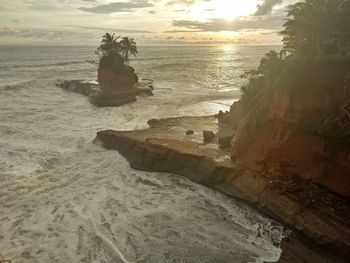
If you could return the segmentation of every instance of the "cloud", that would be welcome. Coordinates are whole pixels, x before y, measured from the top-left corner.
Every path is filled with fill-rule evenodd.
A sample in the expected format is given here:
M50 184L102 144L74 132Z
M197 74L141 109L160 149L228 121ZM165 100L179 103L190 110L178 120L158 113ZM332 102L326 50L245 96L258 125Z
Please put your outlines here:
M125 33L152 33L152 31L141 30L135 29L126 29L108 28L98 27L80 26L71 25L67 27L82 29L90 30L101 31L108 32Z
M202 32L198 30L169 30L167 31L162 32L165 33L185 33L198 32Z
M167 2L167 5L183 4L187 5L191 5L195 3L197 1L195 0L171 0Z
M269 34L263 39L277 39L273 33L281 30L286 10L285 6L300 0L248 0L253 2L252 14L238 18L230 22L223 20L219 15L215 18L216 12L210 9L216 8L216 0L9 0L0 0L0 41L54 42L94 43L99 41L102 33L106 31L139 36L145 34L148 38L158 34L175 35L172 41L179 41L178 37L186 35L186 41L206 41L207 35L200 32L217 32L224 31L239 32L239 34L233 34L231 39L238 38L246 34L251 38L262 39L262 34ZM200 11L207 20L196 21L192 10L198 4ZM216 42L224 38L225 34L214 34ZM229 0L240 2L244 5L246 0ZM103 15L114 13L123 15L113 16ZM193 35L198 36L197 40L188 37ZM6 27L13 30L1 30ZM250 35L256 30L257 35ZM215 36L220 35L220 38Z
M238 18L233 21L229 22L223 19L213 19L204 22L187 20L173 20L172 25L176 27L180 27L198 32L209 32L232 31L236 31L263 30L276 30L281 28L283 23L284 15L273 15L275 16L257 17L249 17L242 19L243 18Z
M80 7L79 9L85 12L87 12L99 14L108 14L122 12L130 12L136 9L140 9L149 7L153 7L153 4L151 3L147 0L130 0L132 1L124 2L114 2L107 4L98 5L93 7Z
M26 28L16 29L4 27L0 29L0 43L13 42L51 42L49 43L55 42L59 43L60 42L64 42L68 43L70 42L81 43L85 43L92 39L96 39L96 44L99 39L95 35L84 32L73 32L57 30L50 30L31 28Z
M275 6L282 3L284 1L282 0L263 0L265 1L261 4L257 6L257 10L255 14L257 16L261 16L271 14L272 11L274 7Z

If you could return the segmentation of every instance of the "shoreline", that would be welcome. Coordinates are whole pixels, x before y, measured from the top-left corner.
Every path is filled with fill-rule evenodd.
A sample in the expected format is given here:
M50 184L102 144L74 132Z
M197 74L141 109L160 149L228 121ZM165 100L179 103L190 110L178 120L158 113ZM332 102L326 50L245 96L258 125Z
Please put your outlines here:
M205 130L218 131L217 117L213 116L205 116L203 117L183 117L148 121L150 128L145 130L125 131L121 132L109 130L97 132L96 140L101 141L104 148L117 150L128 160L132 168L153 172L168 172L183 176L197 183L201 184L244 202L294 230L297 234L298 246L292 246L288 253L296 255L303 254L294 247L303 247L311 250L313 256L325 250L329 250L340 255L346 259L350 259L350 227L340 210L344 208L348 212L341 204L339 210L332 203L328 206L322 204L321 199L306 203L304 194L312 188L315 195L331 194L311 183L303 182L304 188L295 192L295 178L289 178L288 184L261 175L248 170L231 162L228 150L219 149L217 139L208 143L203 143L201 131ZM316 243L318 248L310 248L303 242L304 237ZM291 258L294 258L293 262L303 262L304 258L286 257L279 262L291 262ZM345 201L335 195L330 197L336 203ZM192 129L196 132L192 135L185 135L186 130ZM329 256L332 262L347 262Z

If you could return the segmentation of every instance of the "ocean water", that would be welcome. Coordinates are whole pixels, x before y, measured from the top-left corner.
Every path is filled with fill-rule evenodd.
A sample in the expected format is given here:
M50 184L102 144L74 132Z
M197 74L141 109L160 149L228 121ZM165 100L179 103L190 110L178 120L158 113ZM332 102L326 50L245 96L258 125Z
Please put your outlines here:
M230 104L239 97L240 74L246 69L257 65L261 56L268 51L279 47L261 46L240 47L233 46L143 46L139 48L140 55L131 62L140 77L155 79L155 97L139 98L137 102L117 108L95 108L85 97L59 89L55 85L59 79L96 79L94 46L0 46L0 259L14 259L13 262L177 262L231 262L235 263L262 262L276 262L279 258L281 251L278 245L284 234L283 227L241 203L205 187L195 184L184 178L172 174L150 173L132 170L125 159L115 151L108 151L93 143L96 132L103 129L125 130L146 128L148 119L176 116L213 114L221 110L227 110Z

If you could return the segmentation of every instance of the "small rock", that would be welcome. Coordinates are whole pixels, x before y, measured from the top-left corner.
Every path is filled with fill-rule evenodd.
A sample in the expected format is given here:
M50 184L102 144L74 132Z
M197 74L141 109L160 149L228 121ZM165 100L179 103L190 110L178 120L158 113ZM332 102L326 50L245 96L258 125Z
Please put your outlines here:
M153 94L152 89L151 89L148 87L137 87L136 90L136 94L139 96L153 96Z
M231 146L231 142L233 138L233 135L231 135L227 136L219 137L218 142L221 148L225 148L224 149L232 147Z
M215 139L215 135L214 132L206 130L204 130L203 133L203 138L205 142L207 142L213 139L214 137Z
M218 118L221 118L224 114L224 113L221 109L218 114Z
M192 130L186 130L185 134L188 135L193 135L194 133L194 131Z
M22 253L21 256L22 257L26 259L28 259L32 258L30 252L28 251L26 251Z

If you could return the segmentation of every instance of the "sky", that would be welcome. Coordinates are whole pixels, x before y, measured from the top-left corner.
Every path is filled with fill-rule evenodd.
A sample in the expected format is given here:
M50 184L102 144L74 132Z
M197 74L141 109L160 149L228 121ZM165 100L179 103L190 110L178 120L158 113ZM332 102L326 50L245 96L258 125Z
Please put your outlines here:
M134 37L138 44L276 44L281 44L281 38L278 33L282 28L286 15L286 7L298 0L9 0L0 0L0 43L39 43L62 44L97 44L105 32L112 32L124 36Z

